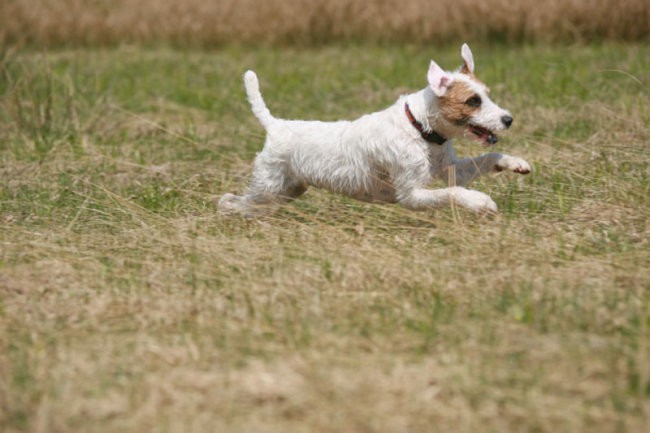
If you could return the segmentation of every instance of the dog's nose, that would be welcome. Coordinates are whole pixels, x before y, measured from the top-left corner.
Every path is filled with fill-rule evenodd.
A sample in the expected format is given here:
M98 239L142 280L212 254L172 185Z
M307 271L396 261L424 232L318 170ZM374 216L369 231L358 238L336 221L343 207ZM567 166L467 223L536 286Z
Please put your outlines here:
M501 119L506 128L509 128L511 125L513 121L513 118L509 115L503 115Z

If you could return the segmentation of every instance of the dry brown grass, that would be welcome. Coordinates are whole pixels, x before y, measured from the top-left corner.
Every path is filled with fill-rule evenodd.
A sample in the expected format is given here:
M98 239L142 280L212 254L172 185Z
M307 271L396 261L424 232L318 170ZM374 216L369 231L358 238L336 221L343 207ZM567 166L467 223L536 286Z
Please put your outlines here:
M461 39L470 41L486 39L552 41L583 41L609 39L628 40L648 40L650 33L650 3L645 0L552 0L541 2L533 0L271 0L224 0L216 1L194 0L102 0L89 2L84 0L1 0L0 5L0 43L8 44L25 42L41 46L74 45L101 45L125 43L155 43L166 42L186 46L231 43L289 43L308 44L347 40L393 41L427 43Z

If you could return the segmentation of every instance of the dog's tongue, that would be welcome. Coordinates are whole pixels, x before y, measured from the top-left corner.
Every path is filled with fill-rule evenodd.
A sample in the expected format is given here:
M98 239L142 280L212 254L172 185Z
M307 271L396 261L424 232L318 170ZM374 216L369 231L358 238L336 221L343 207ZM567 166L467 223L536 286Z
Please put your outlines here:
M498 141L498 136L493 133L490 132L485 139L485 142L489 145L493 145L497 143Z
M494 133L487 129L476 125L469 125L469 131L477 137L481 141L486 145L495 145L498 141L498 137Z

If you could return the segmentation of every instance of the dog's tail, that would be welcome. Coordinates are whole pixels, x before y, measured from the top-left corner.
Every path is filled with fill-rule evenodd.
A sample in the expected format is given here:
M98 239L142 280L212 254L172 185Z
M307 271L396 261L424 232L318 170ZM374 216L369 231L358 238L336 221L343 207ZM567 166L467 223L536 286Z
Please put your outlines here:
M266 130L275 119L271 114L264 101L260 92L258 79L256 74L251 70L247 70L244 75L244 81L248 99L252 107L252 110L254 114L258 119Z

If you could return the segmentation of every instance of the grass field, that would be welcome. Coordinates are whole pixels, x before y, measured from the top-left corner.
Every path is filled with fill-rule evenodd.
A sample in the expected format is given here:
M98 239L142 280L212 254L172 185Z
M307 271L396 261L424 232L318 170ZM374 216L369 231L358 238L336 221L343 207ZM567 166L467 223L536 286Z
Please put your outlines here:
M264 134L246 103L240 76L247 67L257 70L270 111L287 118L349 119L391 104L400 93L421 88L430 57L449 68L459 65L459 45L444 47L356 45L309 50L237 48L203 51L133 48L5 52L0 85L0 431L9 432L645 432L650 418L650 167L648 163L650 56L647 46L610 44L570 47L473 45L478 75L491 86L495 101L512 112L516 121L496 149L524 157L535 166L531 176L504 174L474 184L495 199L501 212L492 218L452 208L419 213L392 206L364 204L314 189L273 216L256 221L219 218L214 201L223 193L243 190ZM484 150L474 143L458 143L459 154L474 155Z

